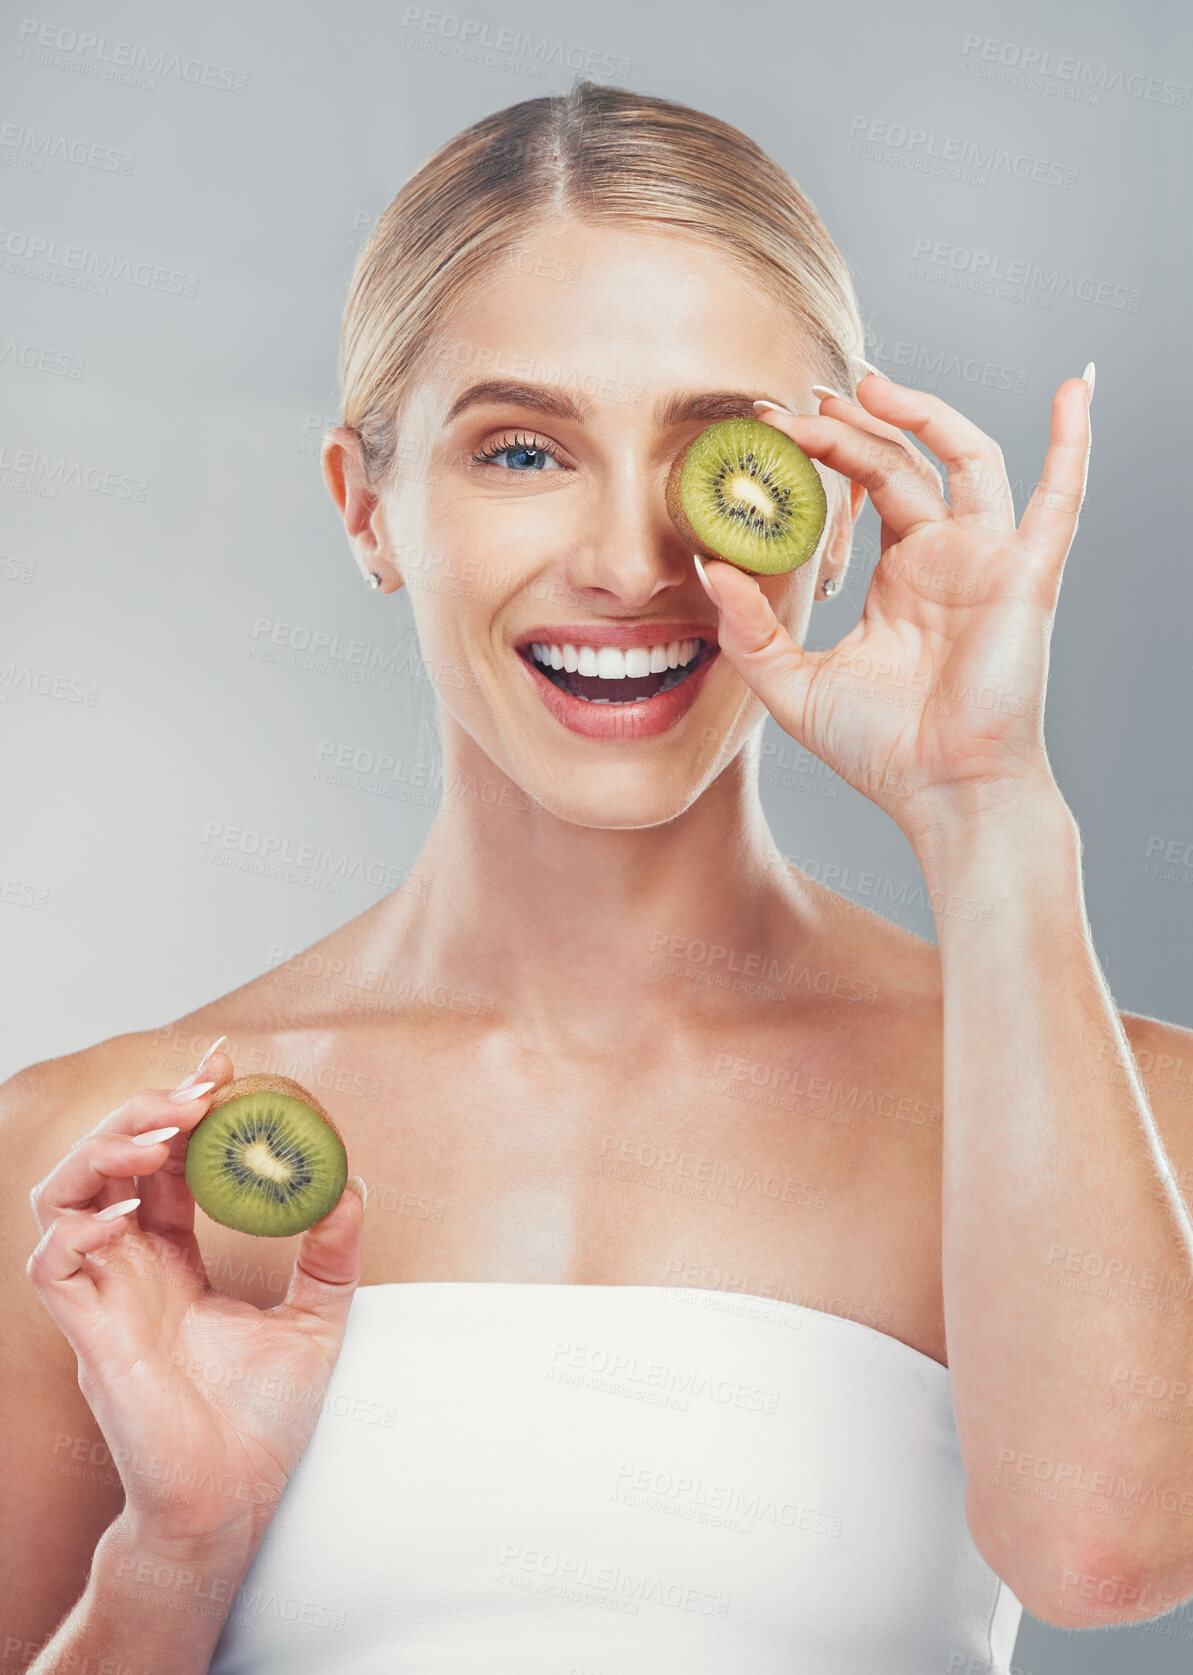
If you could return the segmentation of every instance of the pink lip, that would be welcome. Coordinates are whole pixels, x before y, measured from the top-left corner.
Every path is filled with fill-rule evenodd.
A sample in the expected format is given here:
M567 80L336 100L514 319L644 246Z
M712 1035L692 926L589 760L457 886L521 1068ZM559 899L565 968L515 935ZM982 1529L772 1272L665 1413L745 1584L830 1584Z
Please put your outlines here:
M518 660L548 711L563 726L582 737L633 742L660 735L676 725L690 709L720 652L715 629L702 622L662 623L619 627L608 625L554 625L537 629L518 641ZM526 649L532 641L575 644L627 646L655 644L689 638L704 639L701 663L682 683L645 701L621 704L592 703L565 692L540 671Z

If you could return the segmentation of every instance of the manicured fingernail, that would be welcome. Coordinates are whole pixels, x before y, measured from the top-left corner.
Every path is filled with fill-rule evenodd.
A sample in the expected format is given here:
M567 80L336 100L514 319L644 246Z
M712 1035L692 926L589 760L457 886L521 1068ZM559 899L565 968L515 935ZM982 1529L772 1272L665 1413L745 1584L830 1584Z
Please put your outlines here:
M352 1190L361 1198L362 1206L367 1206L367 1185L359 1175L348 1175L346 1183L347 1188Z
M719 612L721 608L721 602L706 573L704 567L698 554L693 554L697 574L706 593Z
M855 363L865 368L868 372L884 378L888 376L876 366L860 357L855 357Z
M133 1143L139 1146L146 1147L166 1141L179 1133L180 1129L175 1126L160 1129L139 1134L132 1137Z
M826 398L831 397L839 399L844 399L838 392L826 386L813 384L811 388L813 394L820 398Z
M755 407L761 407L787 414L790 416L796 416L791 410L776 402L764 399L756 400L752 403Z
M227 1042L227 1037L225 1033L210 1045L204 1054L195 1070L190 1073L179 1085L180 1088L185 1088L191 1085L201 1074L210 1057Z
M184 1086L171 1092L169 1097L172 1102L183 1103L195 1100L211 1090L216 1085L214 1081L206 1081L189 1087Z
M129 1213L141 1203L141 1198L134 1198L114 1204L97 1213L97 1219L108 1221L117 1219L121 1216Z
M1082 376L1087 385L1089 394L1088 393L1087 404L1092 401L1094 391L1095 375L1095 366L1092 360L1084 370Z

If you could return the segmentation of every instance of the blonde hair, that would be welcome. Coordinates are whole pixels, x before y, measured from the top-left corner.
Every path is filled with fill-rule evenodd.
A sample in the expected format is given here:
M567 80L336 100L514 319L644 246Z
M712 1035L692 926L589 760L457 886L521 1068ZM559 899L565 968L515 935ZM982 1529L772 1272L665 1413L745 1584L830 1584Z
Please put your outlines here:
M849 394L855 385L851 361L864 352L864 332L849 270L812 205L793 179L755 143L732 125L681 104L583 78L566 94L526 100L484 117L450 139L418 168L384 210L356 263L343 314L339 362L342 423L358 431L369 479L378 488L391 476L398 454L398 429L403 403L456 300L549 220L565 217L586 223L637 223L669 226L736 255L767 296L793 312L806 332L824 382Z

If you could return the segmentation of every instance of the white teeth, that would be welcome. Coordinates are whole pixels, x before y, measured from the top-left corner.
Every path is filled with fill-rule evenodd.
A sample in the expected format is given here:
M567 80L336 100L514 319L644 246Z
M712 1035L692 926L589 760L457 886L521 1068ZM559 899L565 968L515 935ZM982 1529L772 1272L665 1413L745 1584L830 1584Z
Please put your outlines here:
M532 642L529 648L534 659L543 666L607 680L636 678L686 666L697 656L702 643L697 637L663 643L623 648L604 645L598 646Z

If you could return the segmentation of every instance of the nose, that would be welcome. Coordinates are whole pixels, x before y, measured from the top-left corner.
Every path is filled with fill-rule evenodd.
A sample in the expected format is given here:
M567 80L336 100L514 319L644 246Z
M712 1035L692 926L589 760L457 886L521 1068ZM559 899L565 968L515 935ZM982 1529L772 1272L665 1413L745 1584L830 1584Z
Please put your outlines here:
M690 585L703 599L690 552L680 538L668 514L664 494L665 477L638 462L630 462L595 485L593 502L584 508L589 525L570 549L567 581L595 609L615 609L622 614L632 614L659 597Z

